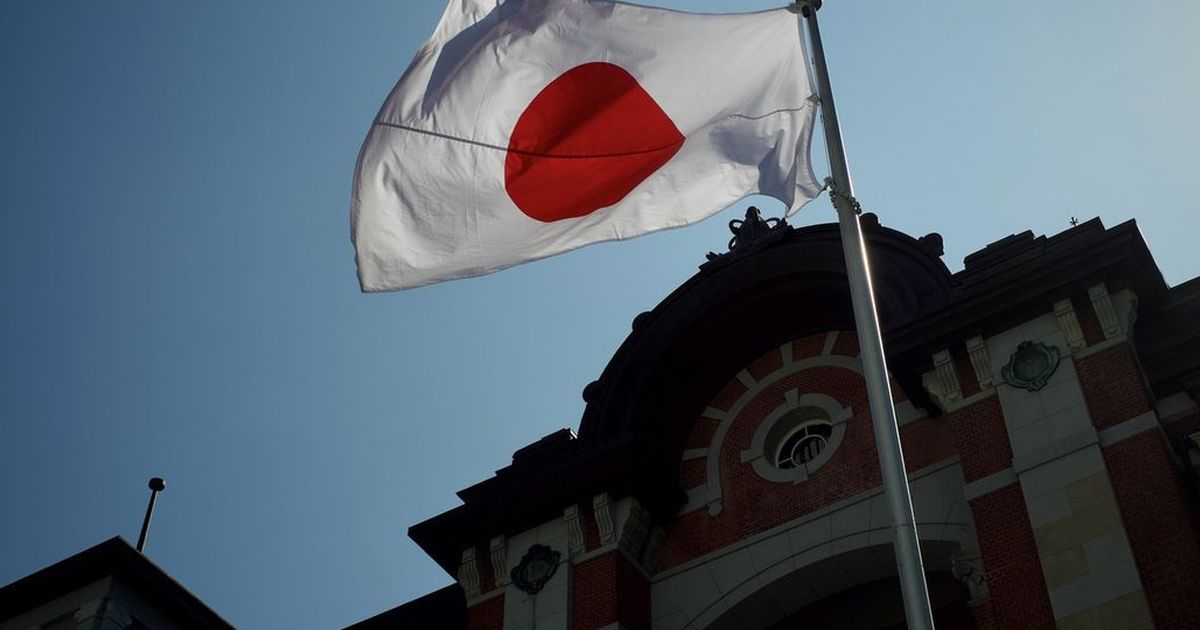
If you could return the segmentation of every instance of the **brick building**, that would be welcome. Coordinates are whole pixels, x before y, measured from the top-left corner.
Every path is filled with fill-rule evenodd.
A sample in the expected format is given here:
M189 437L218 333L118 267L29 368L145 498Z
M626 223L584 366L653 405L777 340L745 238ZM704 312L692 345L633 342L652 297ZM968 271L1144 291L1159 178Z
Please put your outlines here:
M889 526L836 226L773 226L748 218L727 254L712 254L697 274L632 324L632 331L603 372L583 393L587 406L577 435L564 429L521 449L495 476L457 493L464 504L410 528L410 536L458 582L353 626L499 629L899 628L904 626ZM1106 228L1096 219L1049 238L1027 232L1002 239L967 257L964 270L952 274L943 262L939 235L912 238L865 216L886 347L935 618L943 628L1200 628L1200 559L1196 442L1200 425L1200 279L1167 288L1134 222Z

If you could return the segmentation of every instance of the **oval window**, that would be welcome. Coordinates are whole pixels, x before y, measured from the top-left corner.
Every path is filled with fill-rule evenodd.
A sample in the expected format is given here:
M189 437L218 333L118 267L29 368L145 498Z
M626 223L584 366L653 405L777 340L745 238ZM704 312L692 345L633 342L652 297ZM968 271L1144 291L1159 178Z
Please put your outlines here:
M781 441L774 458L776 466L781 469L789 469L801 466L817 457L825 448L832 433L833 425L825 420L813 420L804 423L791 430Z

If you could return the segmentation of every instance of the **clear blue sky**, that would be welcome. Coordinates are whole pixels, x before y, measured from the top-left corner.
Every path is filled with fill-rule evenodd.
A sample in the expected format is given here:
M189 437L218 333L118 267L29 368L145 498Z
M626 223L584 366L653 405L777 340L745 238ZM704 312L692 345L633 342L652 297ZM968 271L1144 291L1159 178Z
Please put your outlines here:
M167 478L148 548L150 557L236 625L251 628L328 628L369 616L450 582L406 536L406 527L458 504L453 493L504 466L513 450L561 426L578 427L582 387L598 375L638 312L651 308L729 238L723 224L744 210L745 202L695 227L599 246L485 277L394 294L363 296L356 285L347 214L351 175L359 145L377 108L441 13L441 0L192 3L8 0L0 4L0 497L0 583L6 583L116 534L135 540L153 474ZM913 234L941 231L952 270L964 255L1012 232L1057 233L1072 218L1102 217L1108 226L1136 217L1170 284L1200 275L1196 190L1200 160L1200 4L1189 2L857 2L829 0L821 16L858 197L885 223ZM675 0L664 5L698 11L757 10L779 3ZM829 222L834 215L823 197L803 210L799 223Z

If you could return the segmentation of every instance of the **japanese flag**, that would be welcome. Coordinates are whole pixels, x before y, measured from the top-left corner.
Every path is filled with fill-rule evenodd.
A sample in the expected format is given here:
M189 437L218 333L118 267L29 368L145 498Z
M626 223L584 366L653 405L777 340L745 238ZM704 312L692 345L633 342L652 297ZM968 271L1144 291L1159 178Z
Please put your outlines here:
M452 0L434 34L423 46L382 107L361 150L354 183L351 217L360 283L364 291L396 290L486 273L601 241L626 238L698 221L753 193L771 195L795 210L819 192L808 157L816 100L796 16L784 9L734 15L692 14L599 0Z

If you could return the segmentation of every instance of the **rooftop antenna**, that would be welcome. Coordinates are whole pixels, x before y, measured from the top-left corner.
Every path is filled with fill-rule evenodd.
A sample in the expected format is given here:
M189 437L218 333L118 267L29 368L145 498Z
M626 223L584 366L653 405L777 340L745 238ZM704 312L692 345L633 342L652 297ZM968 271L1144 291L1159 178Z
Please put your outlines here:
M165 480L159 477L154 477L149 480L148 486L152 491L136 547L137 552L143 552L158 493L165 489Z

